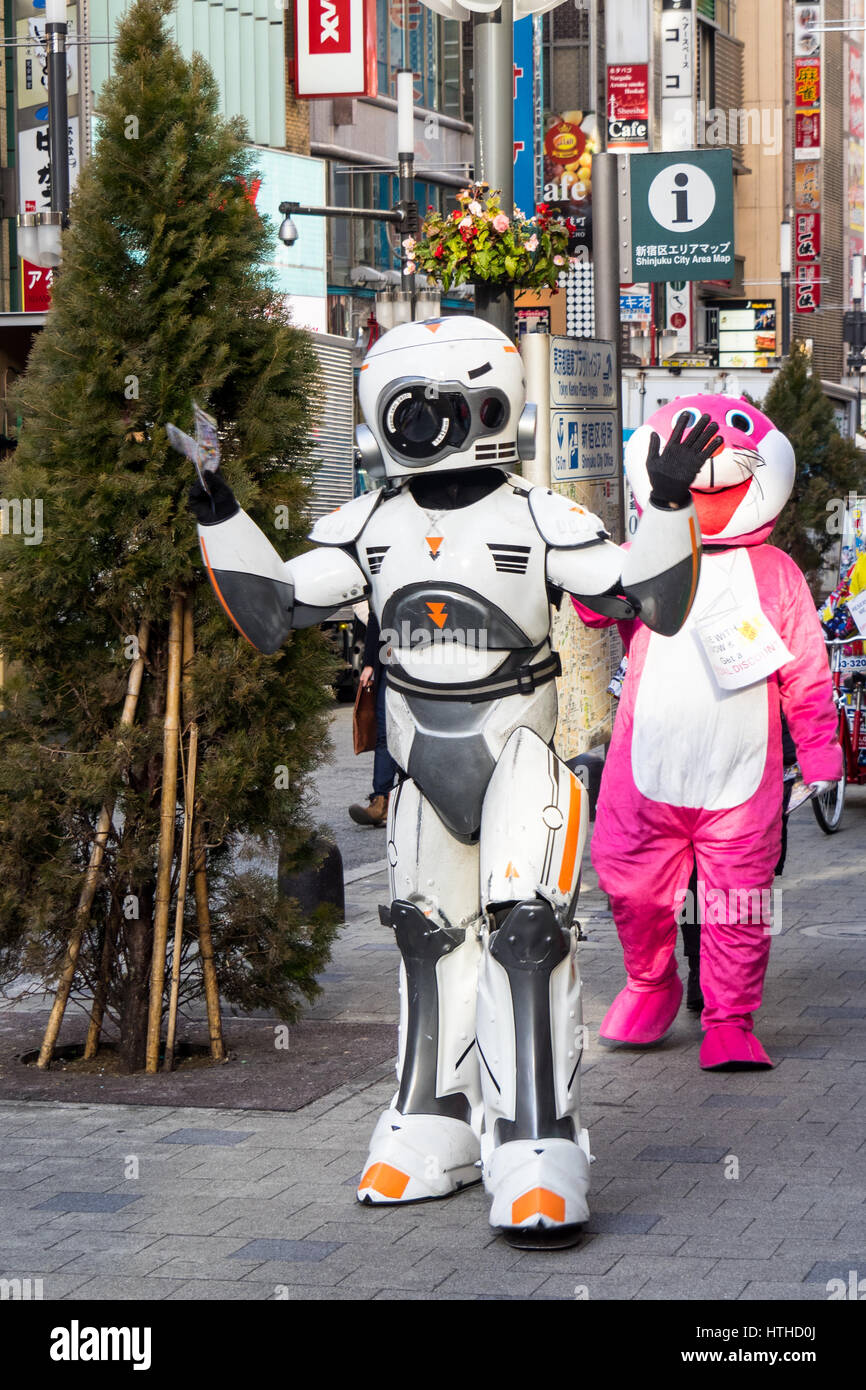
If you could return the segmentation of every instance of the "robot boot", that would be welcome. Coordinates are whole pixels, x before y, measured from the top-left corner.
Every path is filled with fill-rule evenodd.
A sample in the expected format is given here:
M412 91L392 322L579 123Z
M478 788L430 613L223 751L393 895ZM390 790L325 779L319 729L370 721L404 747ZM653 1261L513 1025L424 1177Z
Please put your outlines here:
M457 930L435 923L412 902L396 900L388 913L402 957L400 976L401 1014L398 1074L401 1083L389 1109L382 1114L375 1128L357 1195L359 1201L370 1204L409 1202L446 1197L480 1180L478 1138L470 1123L481 1102L474 1034L474 1021L479 942L472 930Z
M494 933L485 936L479 983L477 1034L484 1105L482 1156L485 1187L492 1198L490 1225L501 1229L510 1243L528 1248L574 1245L589 1214L586 1199L590 1183L588 1134L580 1127L578 1070L583 1040L580 982L576 967L576 934L561 926L549 902L538 899L516 903Z

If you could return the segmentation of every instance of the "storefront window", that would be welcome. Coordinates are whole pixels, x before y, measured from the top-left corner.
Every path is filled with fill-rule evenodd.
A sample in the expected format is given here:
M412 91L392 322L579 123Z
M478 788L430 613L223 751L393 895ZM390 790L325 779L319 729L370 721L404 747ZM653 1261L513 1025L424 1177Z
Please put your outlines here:
M403 233L386 223L372 220L335 217L330 220L330 245L328 280L331 285L349 285L352 267L369 266L381 271L399 271L401 262L401 244ZM396 175L370 170L352 170L333 162L330 169L333 206L389 209L399 202L399 187ZM449 210L453 203L452 190L419 178L415 183L415 196L422 220L429 205L440 211Z
M462 81L461 26L459 22L442 18L416 0L377 0L378 85L380 94L396 97L395 73L399 68L410 67L415 75L415 101L417 105L462 119Z

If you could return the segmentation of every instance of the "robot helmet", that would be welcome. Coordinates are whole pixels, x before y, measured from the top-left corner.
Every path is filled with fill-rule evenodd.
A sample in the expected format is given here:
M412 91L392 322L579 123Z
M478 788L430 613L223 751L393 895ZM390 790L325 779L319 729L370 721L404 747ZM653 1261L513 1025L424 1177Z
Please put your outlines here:
M651 487L645 464L652 432L659 434L663 448L681 415L688 414L691 426L704 414L709 414L725 444L704 466L692 485L692 496L705 542L756 545L767 538L792 491L795 475L795 455L791 443L758 408L743 399L717 394L705 394L675 399L659 409L631 436L626 449L626 470L639 508L647 506Z
M472 316L456 316L401 325L382 336L367 355L360 372L359 397L366 424L357 429L358 444L367 467L391 477L491 466L508 467L534 455L535 408L525 406L525 378L520 354L507 337L496 328Z

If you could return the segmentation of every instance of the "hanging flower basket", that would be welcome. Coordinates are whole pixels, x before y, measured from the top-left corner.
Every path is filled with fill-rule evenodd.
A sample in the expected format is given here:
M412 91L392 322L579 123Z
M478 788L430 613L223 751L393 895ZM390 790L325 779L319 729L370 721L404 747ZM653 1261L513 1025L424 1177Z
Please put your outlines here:
M498 190L486 192L487 185L472 183L457 195L458 208L447 216L429 209L417 239L405 238L403 245L410 259L406 267L409 274L419 269L441 284L444 291L466 282L497 288L556 289L558 279L569 265L568 242L575 225L551 212L546 204L540 204L534 217L528 218L517 212L511 218L501 209Z

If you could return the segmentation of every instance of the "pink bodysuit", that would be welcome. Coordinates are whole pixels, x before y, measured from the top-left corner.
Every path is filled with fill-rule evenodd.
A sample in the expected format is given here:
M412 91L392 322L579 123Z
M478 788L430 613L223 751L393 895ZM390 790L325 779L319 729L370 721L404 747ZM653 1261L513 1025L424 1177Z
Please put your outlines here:
M630 660L604 771L591 854L602 887L610 898L632 989L655 989L675 975L676 918L695 860L704 920L701 944L701 981L705 1002L702 1026L731 1022L751 1030L753 1012L759 1008L771 937L769 895L780 850L782 788L781 707L796 745L804 780L833 780L841 775L841 751L836 740L837 723L822 632L805 579L788 555L769 544L704 552L696 601L683 629L674 637L659 636L637 622L619 624ZM719 691L696 628L732 591L748 611L754 591L759 605L792 657L767 678L735 691ZM576 603L580 616L593 627L610 624Z

